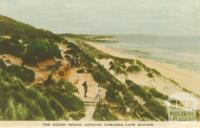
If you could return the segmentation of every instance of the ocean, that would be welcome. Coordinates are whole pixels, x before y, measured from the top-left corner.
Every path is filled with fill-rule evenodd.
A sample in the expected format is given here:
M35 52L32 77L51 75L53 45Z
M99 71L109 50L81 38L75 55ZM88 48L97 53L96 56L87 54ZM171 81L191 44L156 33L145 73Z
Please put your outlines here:
M173 64L180 68L182 68L198 72L200 72L200 37L188 37L176 36L161 36L141 35L119 35L115 37L117 41L117 42L112 43L112 42L99 43L102 45L126 54L133 55L139 57L151 59L161 62Z

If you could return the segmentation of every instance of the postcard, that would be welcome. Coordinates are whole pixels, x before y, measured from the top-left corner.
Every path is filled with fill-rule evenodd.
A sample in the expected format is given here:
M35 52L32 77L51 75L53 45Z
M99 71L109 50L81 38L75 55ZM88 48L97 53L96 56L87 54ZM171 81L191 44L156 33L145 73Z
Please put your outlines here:
M36 128L93 127L118 127L122 128L145 127L152 128L165 127L188 128L200 127L200 16L200 0L165 0L0 0L0 128L23 127Z

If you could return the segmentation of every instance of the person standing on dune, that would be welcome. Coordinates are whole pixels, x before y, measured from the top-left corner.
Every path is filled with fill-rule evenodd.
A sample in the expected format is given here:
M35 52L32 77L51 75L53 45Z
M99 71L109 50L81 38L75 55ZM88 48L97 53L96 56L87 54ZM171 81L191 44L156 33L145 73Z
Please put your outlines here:
M87 97L87 93L88 89L87 81L85 81L82 85L84 88L84 97Z

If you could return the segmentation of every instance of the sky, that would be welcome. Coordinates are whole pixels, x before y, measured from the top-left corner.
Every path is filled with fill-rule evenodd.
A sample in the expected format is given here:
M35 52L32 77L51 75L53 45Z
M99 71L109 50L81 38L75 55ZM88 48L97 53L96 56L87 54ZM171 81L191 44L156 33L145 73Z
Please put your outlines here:
M176 36L200 36L200 0L0 0L0 14L1 14L32 25L41 28L47 29L56 33L60 33L95 34L142 34Z

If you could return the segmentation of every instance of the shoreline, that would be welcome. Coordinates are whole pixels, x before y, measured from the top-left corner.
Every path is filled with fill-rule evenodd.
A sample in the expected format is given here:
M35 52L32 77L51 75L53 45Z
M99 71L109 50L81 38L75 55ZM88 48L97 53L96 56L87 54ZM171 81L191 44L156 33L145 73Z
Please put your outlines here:
M170 78L176 81L181 87L193 92L194 93L198 95L200 95L200 73L192 71L185 69L180 68L175 65L167 63L161 62L156 61L156 60L140 58L133 55L128 55L125 53L120 52L110 48L103 46L102 45L91 42L85 42L88 44L98 49L113 56L124 58L133 59L137 59L139 60L149 67L153 68L157 70L166 77Z

